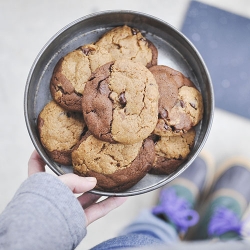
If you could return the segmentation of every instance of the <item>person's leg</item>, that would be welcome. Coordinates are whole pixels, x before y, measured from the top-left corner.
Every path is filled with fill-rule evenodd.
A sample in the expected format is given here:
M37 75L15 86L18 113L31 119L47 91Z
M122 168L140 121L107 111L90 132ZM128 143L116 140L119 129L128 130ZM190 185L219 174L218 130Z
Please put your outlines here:
M212 182L214 171L214 169L211 158L207 155L201 154L181 175L162 189L159 198L159 202L152 210L143 211L136 220L125 228L118 237L109 240L100 244L93 248L94 250L115 249L119 249L132 247L147 246L157 244L167 244L169 245L177 242L180 240L179 235L185 233L188 228L196 223L198 219L197 213L193 210L201 194Z
M200 214L201 219L194 231L193 231L191 239L193 240L214 239L227 240L232 239L237 240L241 239L242 222L241 221L242 216L250 202L250 162L242 159L243 158L235 158L229 160L223 164L218 169L214 184L210 192L209 198L202 208Z
M172 226L167 223L156 217L149 211L145 210L139 216L133 223L124 229L119 236L106 241L101 243L93 248L91 250L99 250L122 249L128 249L136 247L149 246L162 244L167 241L171 242L175 242L179 240L178 236L175 230Z

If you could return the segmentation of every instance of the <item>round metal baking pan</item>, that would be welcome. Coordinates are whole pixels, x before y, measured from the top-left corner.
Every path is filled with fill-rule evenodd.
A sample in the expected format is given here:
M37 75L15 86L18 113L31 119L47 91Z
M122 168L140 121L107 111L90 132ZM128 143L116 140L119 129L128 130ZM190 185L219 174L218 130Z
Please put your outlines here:
M186 161L173 173L169 175L154 175L148 174L134 186L128 190L120 193L104 192L96 190L90 191L93 193L108 196L129 196L142 194L156 189L173 180L190 165L202 149L206 141L210 131L213 119L214 105L213 89L210 77L208 71L202 58L196 49L188 39L179 31L167 23L155 17L142 13L131 11L106 11L89 15L81 18L69 24L52 37L39 53L32 66L27 79L24 98L24 112L27 128L32 141L36 149L49 167L58 175L72 172L72 166L63 166L56 163L49 158L40 142L37 131L37 119L38 115L45 105L52 99L49 88L51 76L54 68L59 59L71 51L82 45L94 42L107 31L117 26L126 25L139 29L147 39L154 43L158 50L159 55L158 60L158 65L166 65L181 72L187 77L191 79L202 94L204 103L204 115L202 120L196 128L196 137L194 146Z

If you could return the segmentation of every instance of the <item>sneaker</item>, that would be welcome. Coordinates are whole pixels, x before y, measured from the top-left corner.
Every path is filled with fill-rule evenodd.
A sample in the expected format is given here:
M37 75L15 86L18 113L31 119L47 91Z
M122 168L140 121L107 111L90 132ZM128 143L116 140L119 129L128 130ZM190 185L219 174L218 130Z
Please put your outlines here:
M176 230L181 238L184 237L188 229L197 223L199 219L198 213L194 210L199 200L202 196L200 195L207 192L209 186L212 184L215 170L212 158L208 153L203 151L194 161L191 165L174 180L162 188L160 192L158 204L152 210L153 214L171 224Z
M215 180L206 203L201 209L200 214L200 221L195 229L195 233L192 238L192 240L198 240L218 238L222 240L231 239L240 239L241 237L243 223L240 221L250 202L250 162L241 158L234 158L227 161L218 168L218 171L215 176Z

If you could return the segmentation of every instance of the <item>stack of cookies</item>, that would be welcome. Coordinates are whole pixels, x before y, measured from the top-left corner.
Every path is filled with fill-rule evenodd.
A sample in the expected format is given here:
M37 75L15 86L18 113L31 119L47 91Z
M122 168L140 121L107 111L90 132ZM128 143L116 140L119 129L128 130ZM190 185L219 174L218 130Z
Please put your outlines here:
M97 178L97 185L95 189L112 192L119 192L127 190L134 185L148 173L157 174L169 174L175 171L187 157L193 147L195 138L195 127L203 117L203 103L201 94L190 80L181 73L164 65L157 65L158 52L154 44L146 39L139 30L126 26L117 27L104 34L99 40L92 44L84 45L68 54L57 63L51 79L50 90L53 100L44 107L38 118L38 129L41 142L48 154L55 162L65 165L72 165L74 173L83 176L93 176Z

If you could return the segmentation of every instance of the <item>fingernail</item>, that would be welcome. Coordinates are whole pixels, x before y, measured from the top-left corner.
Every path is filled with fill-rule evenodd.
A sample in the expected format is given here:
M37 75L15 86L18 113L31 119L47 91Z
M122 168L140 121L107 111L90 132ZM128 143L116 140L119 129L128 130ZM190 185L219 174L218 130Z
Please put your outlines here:
M95 177L85 177L85 180L91 182L96 182L97 181Z

